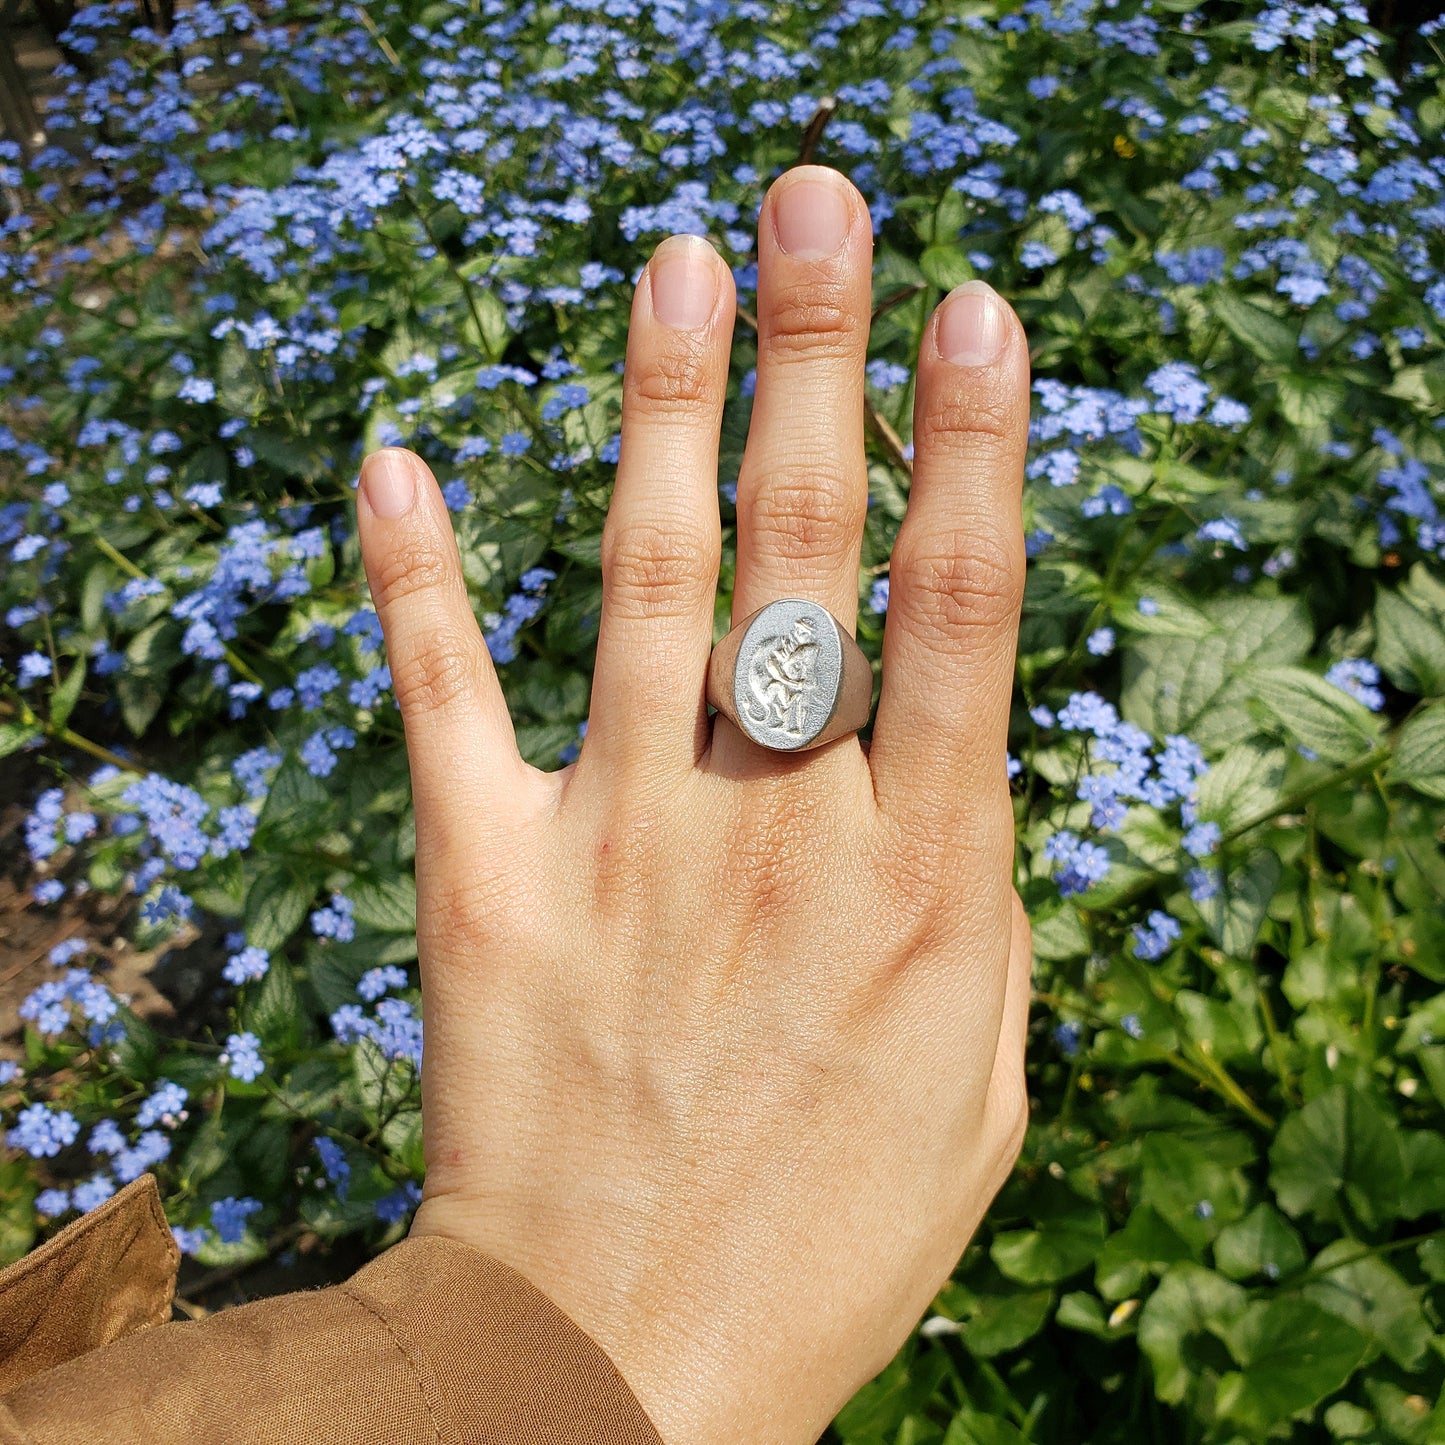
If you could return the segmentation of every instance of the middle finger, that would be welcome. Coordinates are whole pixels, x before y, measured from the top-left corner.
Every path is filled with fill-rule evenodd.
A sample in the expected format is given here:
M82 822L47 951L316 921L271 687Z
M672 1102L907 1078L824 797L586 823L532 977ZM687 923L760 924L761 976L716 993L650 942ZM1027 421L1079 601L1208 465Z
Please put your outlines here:
M871 306L872 228L865 200L842 174L822 166L799 166L785 173L768 191L759 219L758 355L755 400L737 488L737 562L732 624L779 597L800 596L824 605L850 632L856 620L859 558L867 492L863 429L863 384Z

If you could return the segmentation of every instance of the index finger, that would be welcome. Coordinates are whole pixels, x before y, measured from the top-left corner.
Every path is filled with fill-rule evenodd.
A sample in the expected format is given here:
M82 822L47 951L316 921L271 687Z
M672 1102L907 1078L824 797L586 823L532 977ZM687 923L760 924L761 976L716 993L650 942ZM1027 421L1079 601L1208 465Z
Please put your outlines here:
M951 831L971 821L1012 838L1007 793L1006 742L1025 565L1020 499L1028 429L1029 367L1026 338L1014 312L982 281L972 281L950 293L932 317L921 347L914 415L914 475L908 506L893 552L882 662L882 685L869 758L880 810L903 821Z

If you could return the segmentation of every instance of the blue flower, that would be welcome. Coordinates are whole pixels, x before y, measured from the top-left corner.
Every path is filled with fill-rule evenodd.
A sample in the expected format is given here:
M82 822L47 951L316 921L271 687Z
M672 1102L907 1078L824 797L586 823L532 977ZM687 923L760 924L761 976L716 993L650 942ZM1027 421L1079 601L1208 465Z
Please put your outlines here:
M214 400L216 393L215 383L208 379L193 375L187 377L178 388L177 395L183 400L194 403L205 403Z
M401 1188L379 1199L374 1206L375 1213L378 1219L388 1224L396 1223L413 1210L422 1200L422 1188L413 1181L408 1180Z
M344 1044L350 1044L362 1037L369 1037L373 1026L372 1020L367 1018L360 1005L347 1003L340 1006L331 1014L329 1020L334 1033L339 1041Z
M148 1129L159 1123L173 1129L188 1116L184 1106L189 1096L185 1087L163 1078L156 1081L151 1093L141 1106L136 1117L136 1125L142 1129Z
M214 1202L211 1207L211 1221L221 1243L237 1243L243 1238L246 1228L246 1220L263 1208L262 1202L256 1198L228 1196Z
M1094 883L1101 881L1110 871L1111 863L1106 851L1100 845L1080 840L1072 831L1060 830L1050 837L1043 849L1044 858L1061 866L1056 874L1056 880L1061 896L1068 897L1084 892Z
M1171 362L1155 370L1145 380L1145 387L1158 398L1158 411L1182 423L1196 422L1202 415L1209 396L1209 387L1198 374L1198 369L1192 363Z
M126 1139L115 1120L107 1118L97 1123L92 1130L86 1146L91 1154L115 1155L127 1147Z
M339 1201L345 1201L348 1190L351 1173L351 1166L341 1146L329 1137L320 1134L314 1141L328 1180L336 1185L336 1196Z
M865 369L869 383L879 390L891 390L907 383L912 375L907 367L881 358L876 358L868 362Z
M238 986L245 982L261 979L269 969L269 952L253 945L248 945L230 956L221 974L227 981Z
M423 1028L421 1019L415 1016L411 1005L403 999L383 998L377 1003L375 1020L369 1035L387 1058L399 1061L408 1061L419 1069L422 1063L423 1045Z
M1219 518L1209 520L1199 527L1197 534L1199 540L1229 545L1239 550L1247 550L1247 545L1237 520L1231 517L1224 516Z
M1092 632L1086 640L1086 648L1089 653L1096 656L1107 656L1113 652L1116 641L1114 629L1107 627L1103 627Z
M252 1081L264 1071L264 1063L260 1056L260 1039L254 1034L248 1031L240 1033L232 1033L228 1035L225 1048L218 1061L227 1065L231 1076L248 1082Z
M355 936L352 901L342 893L334 893L329 904L311 914L310 921L313 932L320 937L330 937L339 942L350 942Z
M70 1191L56 1188L48 1188L43 1190L35 1198L36 1213L42 1217L52 1217L65 1212L71 1208Z
M1325 680L1342 689L1372 711L1381 711L1385 702L1385 694L1377 685L1380 681L1381 675L1378 667L1368 659L1347 658L1333 664L1325 673Z
M396 965L384 965L367 970L357 984L357 993L368 1002L373 1002L388 990L405 988L409 981L405 970Z
M35 682L52 674L52 665L49 657L37 650L21 657L18 666L18 685L22 688L29 687Z
M149 1130L142 1133L134 1145L119 1152L113 1157L112 1166L118 1179L123 1183L131 1182L156 1163L168 1157L172 1147L170 1139L158 1130Z
M209 1231L203 1228L193 1229L178 1225L171 1225L172 1234L182 1255L193 1258L206 1242Z
M1156 961L1165 955L1173 944L1180 938L1182 930L1179 922L1169 914L1157 909L1150 912L1145 923L1134 925L1134 956L1147 961Z
M72 1201L75 1208L82 1213L86 1213L98 1206L115 1193L114 1181L105 1173L97 1173L87 1181L74 1187L72 1191Z
M888 576L876 577L871 586L868 605L872 612L880 615L886 613L890 598L890 580Z
M16 1125L7 1132L6 1141L12 1148L21 1148L33 1158L54 1157L64 1147L74 1142L79 1132L79 1124L73 1115L64 1109L53 1111L42 1103L33 1103L19 1113Z

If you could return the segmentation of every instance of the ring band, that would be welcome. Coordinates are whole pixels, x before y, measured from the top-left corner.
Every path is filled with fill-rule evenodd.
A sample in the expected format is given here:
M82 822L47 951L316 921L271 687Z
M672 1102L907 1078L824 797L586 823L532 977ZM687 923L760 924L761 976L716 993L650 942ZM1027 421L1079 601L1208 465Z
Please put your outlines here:
M713 648L707 674L706 699L757 744L775 751L800 751L816 747L865 726L871 710L873 679L872 665L848 630L826 609L807 599L783 598L768 604L741 621Z

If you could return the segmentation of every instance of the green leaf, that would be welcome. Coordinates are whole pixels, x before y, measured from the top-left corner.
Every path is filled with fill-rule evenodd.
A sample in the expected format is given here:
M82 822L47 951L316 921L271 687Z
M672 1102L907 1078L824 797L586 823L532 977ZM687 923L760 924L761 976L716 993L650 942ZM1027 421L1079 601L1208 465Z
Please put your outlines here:
M905 1349L878 1376L861 1388L836 1416L832 1428L847 1445L891 1445L905 1437L906 1421L919 1417L950 1370L949 1360L943 1351L931 1350L915 1355Z
M317 941L307 948L305 958L305 975L321 1012L329 1014L342 1004L357 1001L356 986L365 972L371 968L393 963L406 963L418 958L415 935L380 934L361 928L350 942L340 943L333 940Z
M425 1163L423 1143L423 1118L420 1108L399 1111L387 1124L382 1133L382 1142L389 1155L396 1160L413 1175L421 1176L425 1170Z
M1228 873L1216 894L1198 906L1214 940L1225 953L1235 958L1248 958L1252 956L1259 931L1278 888L1282 874L1282 866L1277 855L1261 850L1250 855L1245 865Z
M290 1050L300 1044L308 1030L309 1020L304 1018L291 966L284 958L273 958L265 975L247 996L242 1014L245 1027L256 1033L261 1040L265 1050Z
M990 1248L990 1256L999 1270L1009 1278L1026 1285L1049 1284L1064 1280L1085 1268L1092 1262L1104 1240L1106 1231L1103 1213L1099 1208L1077 1198L1068 1198L1050 1204L1047 1216L1039 1220L1035 1228L996 1234Z
M1379 1228L1397 1217L1400 1191L1404 1180L1404 1166L1393 1117L1372 1093L1337 1084L1285 1119L1270 1150L1270 1182L1282 1209L1295 1218L1307 1213L1329 1220L1337 1219L1341 1207L1349 1208L1367 1229Z
M381 877L377 876L358 878L348 887L348 895L353 903L355 919L358 923L385 933L414 934L416 927L416 888L414 876L410 873Z
M960 248L944 244L927 247L920 258L920 266L924 275L931 283L945 291L949 291L974 278L976 272Z
M1284 783L1286 756L1282 748L1251 740L1236 744L1211 765L1198 786L1198 810L1201 820L1215 821L1226 831L1266 814L1279 801Z
M1432 697L1445 691L1445 615L1424 611L1408 597L1403 589L1394 590L1381 587L1377 590L1375 605L1376 645L1372 657L1394 684L1403 691Z
M1242 1370L1226 1375L1220 1383L1217 1401L1219 1412L1245 1429L1265 1434L1299 1412L1310 1409L1345 1383L1366 1354L1367 1339L1348 1322L1301 1298L1282 1297L1252 1303L1225 1332L1226 1343Z
M1292 1274L1304 1264L1305 1255L1299 1235L1272 1204L1260 1203L1241 1218L1227 1225L1215 1239L1213 1247L1216 1268L1230 1278L1242 1281L1261 1275L1271 1280Z
M1208 303L1210 311L1244 347L1260 360L1286 365L1299 357L1296 330L1274 313L1229 291L1220 288L1215 290Z
M320 819L331 810L332 795L324 781L311 775L299 758L293 755L286 758L276 775L258 820L257 832L271 844L317 837Z
M282 1104L269 1099L262 1110L269 1115L279 1112L278 1117L292 1117L291 1109L312 1117L323 1116L340 1104L344 1096L344 1086L335 1059L327 1058L305 1058L288 1072L277 1088Z
M1327 430L1331 422L1345 407L1347 395L1346 387L1335 378L1315 373L1288 373L1280 378L1279 389L1280 409L1287 421L1304 433L1314 433Z
M139 737L148 729L165 699L171 672L180 657L179 642L182 633L178 624L168 616L157 620L135 636L125 650L127 665L114 680L123 720L133 735Z
M268 867L253 881L247 893L244 916L244 928L248 943L274 953L282 947L304 920L315 895L315 881L295 872L285 861Z
M1313 626L1298 599L1229 598L1208 605L1209 629L1192 637L1147 636L1132 643L1125 654L1123 713L1157 736L1183 732L1211 751L1221 750L1258 732L1247 706L1246 674L1252 669L1294 661L1303 656L1313 642Z
M1059 908L1042 918L1035 918L1032 927L1033 956L1037 961L1060 961L1087 956L1091 952L1092 944L1088 931L1075 906L1066 900Z
M1171 1266L1140 1311L1137 1335L1139 1346L1152 1365L1155 1394L1163 1402L1176 1404L1183 1400L1191 1384L1202 1375L1217 1373L1218 1345L1209 1345L1209 1336L1217 1338L1247 1306L1248 1297L1244 1288L1201 1266L1187 1262Z
M151 1026L128 1006L121 1006L116 1016L124 1026L124 1036L112 1046L116 1056L116 1066L122 1075L136 1081L147 1080L154 1077L161 1047L160 1037Z
M1445 702L1437 702L1425 708L1408 719L1400 731L1389 775L1394 781L1405 784L1428 797L1445 801Z
M987 1415L971 1409L967 1409L954 1417L941 1445L1029 1445L1029 1438L1006 1420L997 1415Z
M1224 1224L1242 1215L1249 1190L1242 1169L1254 1161L1255 1151L1247 1138L1238 1132L1217 1127L1206 1131L1157 1131L1145 1136L1140 1151L1139 1200L1155 1207L1173 1230L1200 1252Z
M27 1161L17 1158L0 1161L0 1267L23 1258L35 1243L37 1219L34 1208L36 1184Z
M166 695L164 689L148 676L139 672L122 671L114 680L123 722L133 736L139 737L144 734L160 710Z
M54 690L50 702L50 725L57 730L65 728L79 699L86 674L86 664L84 658L77 658L63 682Z
M1426 1215L1445 1214L1445 1140L1439 1133L1423 1130L1407 1130L1400 1133L1399 1138L1405 1173L1405 1182L1400 1201L1400 1217L1412 1219Z
M1131 1210L1123 1229L1111 1234L1099 1252L1095 1277L1098 1291L1106 1300L1117 1301L1137 1293L1152 1273L1161 1273L1170 1265L1181 1261L1200 1260L1196 1246L1179 1234L1155 1208L1145 1203Z
M4 758L28 745L32 741L42 735L39 727L16 723L0 723L0 758Z
M960 1322L955 1326L970 1351L979 1358L989 1358L1018 1347L1043 1329L1053 1306L1053 1293L1050 1289L1023 1290L1006 1279L986 1260L975 1260L962 1280L951 1280L940 1293L936 1304L942 1317Z
M1361 1246L1353 1240L1334 1240L1312 1260L1310 1275L1301 1286L1300 1295L1331 1314L1347 1321L1406 1370L1417 1368L1429 1352L1434 1333L1423 1311L1425 1289L1410 1286L1386 1260L1374 1255L1361 1256Z
M1275 666L1255 673L1250 680L1250 691L1290 737L1330 764L1342 764L1360 757L1379 742L1380 721L1348 693L1305 669L1291 666Z

